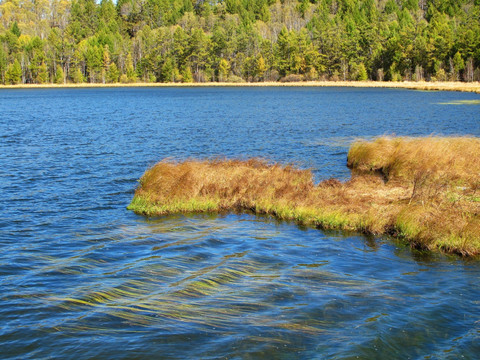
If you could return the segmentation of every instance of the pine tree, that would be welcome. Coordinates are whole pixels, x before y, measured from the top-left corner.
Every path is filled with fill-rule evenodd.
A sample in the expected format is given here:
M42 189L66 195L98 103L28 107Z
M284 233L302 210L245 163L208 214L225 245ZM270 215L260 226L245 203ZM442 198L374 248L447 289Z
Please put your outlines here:
M257 59L256 64L256 68L255 70L256 76L259 80L263 80L265 74L266 68L265 60L264 59L262 55L260 55Z
M103 51L102 72L102 83L105 84L107 75L109 72L110 64L111 64L109 48L108 44L107 43L104 47Z
M219 81L224 82L222 81L227 81L230 69L230 65L227 60L226 60L222 58L219 63L218 69L218 73Z
M85 78L80 68L77 67L73 73L73 79L74 83L79 84L85 82Z
M65 82L64 76L64 72L61 66L57 66L57 69L55 75L55 83L58 84L64 84Z
M115 63L113 61L109 67L107 75L108 82L111 83L117 83L119 79L119 71Z
M7 56L1 45L0 46L0 81L3 85L5 82L5 73L7 69L7 64L8 64L7 60Z
M41 64L42 65L40 65L36 79L36 82L40 84L44 84L48 82L48 70L47 66L43 60Z
M126 71L127 81L133 83L137 81L137 75L135 72L133 64L132 57L130 53L128 53L126 60Z
M17 38L21 36L21 32L19 28L18 23L15 21L12 25L10 30Z
M163 82L174 82L174 66L173 59L168 57L162 66L161 73L161 77Z
M5 76L5 81L7 84L11 84L13 85L18 84L21 82L22 72L21 66L18 60L19 59L15 59L14 63L9 65L7 68Z
M457 51L453 58L453 80L457 81L460 79L460 75L461 71L465 68L465 64L460 52Z
M182 77L184 83L192 83L193 81L193 76L191 70L189 66L185 66L185 67L181 73Z
M360 63L357 67L357 73L356 80L359 81L366 81L368 78L367 72L364 64L362 63Z

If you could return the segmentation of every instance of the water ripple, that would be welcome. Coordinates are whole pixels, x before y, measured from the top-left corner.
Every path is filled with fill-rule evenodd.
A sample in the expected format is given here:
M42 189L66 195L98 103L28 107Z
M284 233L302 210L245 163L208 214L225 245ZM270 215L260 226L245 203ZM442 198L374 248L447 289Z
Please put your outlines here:
M161 158L216 157L262 157L312 168L318 179L350 176L345 166L346 147L356 137L368 138L384 134L427 135L432 133L480 135L476 106L441 106L437 103L479 98L477 94L435 93L369 89L135 89L7 90L0 92L0 190L3 196L0 205L0 345L4 359L96 358L231 359L418 358L475 358L480 351L479 263L410 250L398 241L304 228L267 217L246 215L183 215L146 219L125 210L141 173Z

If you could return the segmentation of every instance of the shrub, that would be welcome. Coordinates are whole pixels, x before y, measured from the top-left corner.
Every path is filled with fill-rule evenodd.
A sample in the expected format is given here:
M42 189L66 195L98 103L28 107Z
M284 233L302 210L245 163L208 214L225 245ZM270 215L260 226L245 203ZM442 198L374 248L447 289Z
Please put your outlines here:
M304 81L304 76L300 74L290 74L280 79L280 82L299 82Z

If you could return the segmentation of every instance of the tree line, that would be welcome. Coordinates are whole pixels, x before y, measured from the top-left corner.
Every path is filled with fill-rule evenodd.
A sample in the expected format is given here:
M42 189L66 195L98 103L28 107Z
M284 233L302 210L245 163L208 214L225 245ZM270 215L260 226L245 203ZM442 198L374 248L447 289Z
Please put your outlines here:
M192 82L227 81L231 82L329 80L422 81L480 81L480 0L200 0L119 0L115 3L110 0L17 0L0 0L0 82L4 84L41 83Z

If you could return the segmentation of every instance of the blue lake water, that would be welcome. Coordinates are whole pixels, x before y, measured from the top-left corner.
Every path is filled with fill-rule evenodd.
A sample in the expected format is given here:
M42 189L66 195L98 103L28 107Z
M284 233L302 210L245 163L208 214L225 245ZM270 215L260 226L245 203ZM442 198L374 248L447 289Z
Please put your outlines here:
M480 135L480 105L448 105L459 100L479 100L479 94L379 89L331 88L168 88L0 90L0 350L2 359L153 359L393 359L476 359L480 353L480 261L413 251L398 241L349 233L319 231L263 217L239 214L172 216L148 219L126 210L143 170L166 157L175 159L229 157L244 158L256 156L313 169L317 179L350 177L345 165L348 146L356 138L371 138L382 134L411 135Z

